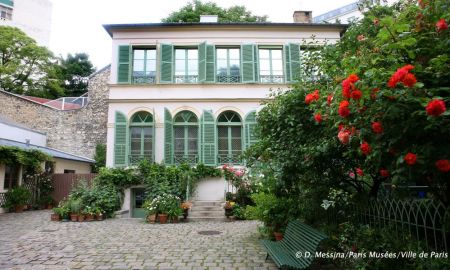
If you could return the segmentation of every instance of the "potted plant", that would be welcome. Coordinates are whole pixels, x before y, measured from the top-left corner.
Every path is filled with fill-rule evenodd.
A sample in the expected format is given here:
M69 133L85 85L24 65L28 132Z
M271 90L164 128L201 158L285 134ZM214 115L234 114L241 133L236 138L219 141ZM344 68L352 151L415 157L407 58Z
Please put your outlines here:
M64 209L59 207L55 207L57 208L53 208L53 214L51 214L51 221L60 221L64 211Z
M61 213L60 214L62 221L67 221L69 220L70 208L69 201L68 201L65 199L63 199L63 200L59 202L58 206L61 210L60 209Z
M104 216L101 208L99 207L94 207L93 211L94 211L95 216L95 220L100 221L102 221L104 218Z
M84 214L85 218L85 220L91 222L89 221L94 221L94 218L95 212L93 208L94 207L88 206L86 206L83 211L82 213Z
M6 194L6 202L5 204L7 208L14 208L16 213L20 213L23 212L24 207L28 202L31 197L31 192L27 189L21 186L8 190Z
M81 200L79 199L71 199L70 202L70 217L71 221L75 221L74 222L78 221L78 216L81 210L82 206Z
M158 210L158 198L154 198L153 200L146 200L143 205L144 210L145 208L146 214L146 218L149 223L155 223L156 221L156 217Z
M181 205L182 211L183 209L183 214L184 220L186 220L188 216L189 210L192 207L192 203L188 201L184 202Z
M176 207L179 208L179 198L173 195L169 194L165 194L159 198L158 209L159 214L158 215L158 219L161 224L163 224L167 223L168 217L168 213Z
M226 201L226 202L223 208L225 209L225 215L228 219L229 218L233 215L233 209L235 202L230 201Z
M172 223L178 223L179 217L183 212L183 209L178 205L174 205L168 213L168 217L169 217Z

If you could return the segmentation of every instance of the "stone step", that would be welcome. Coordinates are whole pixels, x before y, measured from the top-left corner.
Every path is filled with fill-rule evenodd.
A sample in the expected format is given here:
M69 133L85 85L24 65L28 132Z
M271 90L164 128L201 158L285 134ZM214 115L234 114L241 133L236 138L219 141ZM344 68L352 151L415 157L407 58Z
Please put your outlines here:
M189 215L188 220L188 221L192 222L201 221L231 221L225 217L226 216L220 217L190 217Z
M225 203L222 201L194 201L193 202L192 201L193 207L198 206L221 206Z
M195 212L190 212L188 216L191 217L223 217L225 213L224 211L216 211L212 212L208 211L199 211Z
M223 209L222 207L214 206L195 206L195 207L193 206L190 210L190 212L205 211L223 211Z

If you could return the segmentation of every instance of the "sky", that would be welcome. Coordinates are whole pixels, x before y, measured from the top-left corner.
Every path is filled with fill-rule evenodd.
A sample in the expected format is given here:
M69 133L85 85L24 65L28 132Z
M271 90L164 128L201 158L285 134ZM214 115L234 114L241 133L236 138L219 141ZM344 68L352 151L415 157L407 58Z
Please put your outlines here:
M50 49L57 55L65 56L69 53L85 52L89 54L91 61L98 70L110 63L112 42L110 37L103 28L102 24L123 23L151 23L160 22L162 18L167 17L171 12L176 11L187 4L189 0L50 0L53 4ZM262 0L209 0L225 8L235 5L243 5L255 15L268 15L268 21L275 22L293 22L292 15L295 10L308 10L313 12L313 16L317 16L334 9L356 1L354 0L278 0L274 1Z

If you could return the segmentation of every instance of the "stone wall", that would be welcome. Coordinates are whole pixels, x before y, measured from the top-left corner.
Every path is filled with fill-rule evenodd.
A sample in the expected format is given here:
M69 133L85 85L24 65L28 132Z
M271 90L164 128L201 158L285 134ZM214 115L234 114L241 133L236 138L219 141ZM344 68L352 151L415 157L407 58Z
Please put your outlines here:
M108 101L109 90L108 85L110 73L110 67L108 66L95 74L90 78L89 85L89 102L87 106L79 110L67 111L59 111L5 92L0 91L0 114L14 121L22 124L32 129L45 133L47 136L47 146L53 148L89 158L93 158L95 153L95 148L97 144L106 144Z

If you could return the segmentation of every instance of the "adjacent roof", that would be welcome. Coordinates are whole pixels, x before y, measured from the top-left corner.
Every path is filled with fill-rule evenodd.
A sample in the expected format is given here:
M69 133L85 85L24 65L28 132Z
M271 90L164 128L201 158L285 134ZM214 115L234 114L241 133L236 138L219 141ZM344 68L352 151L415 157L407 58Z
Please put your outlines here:
M8 146L17 147L24 150L32 150L30 149L38 150L47 154L55 158L59 158L69 160L84 162L91 163L95 163L95 161L91 159L88 158L75 155L62 151L47 147L43 147L24 143L10 140L2 138L0 138L0 146Z
M242 26L265 27L297 27L301 28L308 27L331 28L335 28L340 29L342 33L347 28L348 24L339 24L307 23L283 23L261 22L245 22L223 23L225 22L211 23L200 22L190 23L183 22L181 23L150 23L128 24L107 24L103 25L104 28L108 33L111 37L114 30L125 29L153 29L160 28L183 27L211 27L211 28L219 26L242 27Z

